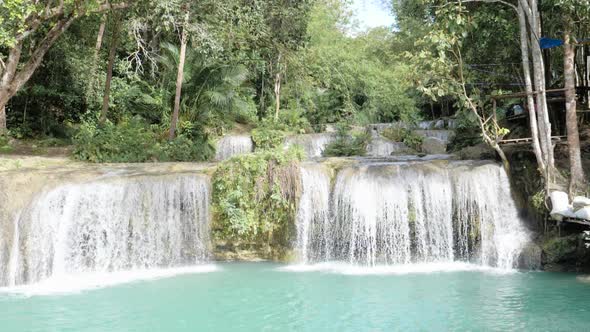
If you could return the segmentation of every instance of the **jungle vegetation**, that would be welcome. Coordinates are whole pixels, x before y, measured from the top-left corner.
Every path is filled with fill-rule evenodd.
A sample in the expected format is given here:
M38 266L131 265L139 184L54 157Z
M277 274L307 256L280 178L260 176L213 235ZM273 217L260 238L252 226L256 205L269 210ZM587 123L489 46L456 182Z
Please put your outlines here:
M525 102L530 112L530 128L538 171L547 186L558 176L551 144L552 124L545 89L565 88L571 184L574 191L584 187L576 113L575 84L588 84L588 66L590 23L590 2L586 0L503 0L456 1L438 0L384 0L385 9L392 12L396 20L391 26L359 31L349 0L138 0L134 1L72 0L57 1L7 0L0 3L0 150L9 152L12 140L42 139L57 144L73 145L73 157L90 162L203 161L213 158L215 139L237 128L248 128L264 148L275 148L286 134L321 132L327 125L358 126L370 123L400 121L411 122L443 116L456 116L462 131L474 133L506 162L506 158L498 142L510 132L494 121L489 95L522 91L529 92ZM539 41L541 36L562 40L564 46L542 51ZM355 147L341 146L349 154L355 154ZM357 145L362 146L364 137L358 137Z

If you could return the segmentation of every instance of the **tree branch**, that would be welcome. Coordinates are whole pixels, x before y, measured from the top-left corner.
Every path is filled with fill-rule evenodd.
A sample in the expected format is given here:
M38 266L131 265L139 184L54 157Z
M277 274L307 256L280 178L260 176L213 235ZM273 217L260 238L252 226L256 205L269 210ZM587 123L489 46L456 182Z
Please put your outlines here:
M26 83L40 64L45 54L58 38L75 20L78 16L73 15L57 22L57 23L47 34L37 47L23 67L13 79L9 87L9 95L12 96Z
M510 7L516 11L518 11L517 6L513 4L503 0L461 0L457 3L470 3L475 2L494 3L499 3Z
M63 0L59 2L57 7L53 8L49 8L52 1L48 1L46 8L43 15L39 15L36 13L32 13L25 21L25 25L29 26L25 31L16 35L16 40L19 41L25 39L36 31L41 24L41 23L62 17L66 14L63 2ZM96 9L89 11L83 10L75 11L71 14L75 13L74 17L78 18L89 13L100 13L111 10L119 10L131 7L131 3L124 2L112 4L108 0L106 3L102 4ZM77 6L82 2L80 0L74 4Z

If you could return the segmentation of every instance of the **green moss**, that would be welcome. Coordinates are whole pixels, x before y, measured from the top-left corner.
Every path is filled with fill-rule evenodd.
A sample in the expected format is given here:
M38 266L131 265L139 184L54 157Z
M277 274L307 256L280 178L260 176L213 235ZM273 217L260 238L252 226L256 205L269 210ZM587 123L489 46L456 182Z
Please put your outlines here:
M579 240L579 235L575 234L569 236L559 237L550 237L543 243L542 247L545 254L548 263L555 263L565 261L575 256Z

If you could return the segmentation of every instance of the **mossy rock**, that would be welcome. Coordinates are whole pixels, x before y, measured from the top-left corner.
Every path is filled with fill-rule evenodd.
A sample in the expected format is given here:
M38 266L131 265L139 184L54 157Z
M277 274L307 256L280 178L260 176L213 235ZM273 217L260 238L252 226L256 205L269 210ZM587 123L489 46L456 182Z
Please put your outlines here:
M543 243L542 247L544 255L544 262L549 264L554 263L564 262L570 260L575 259L578 248L579 239L579 235L575 234L569 236L559 237L552 237L548 239Z

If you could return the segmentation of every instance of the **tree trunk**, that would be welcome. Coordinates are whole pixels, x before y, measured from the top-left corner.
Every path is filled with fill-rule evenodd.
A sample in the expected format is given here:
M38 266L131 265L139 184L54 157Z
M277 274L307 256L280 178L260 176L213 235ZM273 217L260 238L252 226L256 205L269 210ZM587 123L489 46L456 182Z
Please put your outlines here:
M13 82L15 76L17 72L18 64L19 63L22 50L22 42L18 42L9 52L5 65L5 67L0 78L0 135L5 135L7 132L6 105L16 91L14 91Z
M533 58L533 65L535 84L537 106L538 124L540 131L542 147L545 153L546 172L550 183L552 180L552 174L554 171L554 163L553 148L551 138L551 124L549 119L549 115L546 97L546 88L544 64L542 53L539 42L541 31L540 21L537 0L529 0L530 5L530 13L529 17L531 50Z
M104 14L101 19L98 32L92 64L91 65L91 69L90 73L91 77L91 81L87 89L87 96L90 96L93 100L96 95L97 77L96 69L97 67L100 50L102 47L103 38L106 26L107 14Z
M280 101L281 81L281 74L277 72L275 79L275 89L274 87L275 94L275 120L278 120L280 108Z
M6 115L5 107L6 105L2 104L4 105L0 105L0 136L3 136L7 134L7 130Z
M184 66L186 54L187 40L187 32L185 28L183 28L181 39L181 46L179 60L177 75L176 86L176 91L174 103L174 107L171 122L169 136L170 141L175 138L175 133L179 116L181 96L183 80L184 72Z
M264 115L265 113L266 115L265 104L265 97L266 99L265 92L265 79L266 81L265 72L265 67L263 67L263 70L261 74L261 84L260 103L260 114Z
M537 125L539 129L539 140L545 166L544 174L546 195L549 195L554 180L555 172L553 152L553 147L551 139L551 126L549 118L546 97L546 89L544 65L542 53L540 48L539 39L541 35L541 28L537 0L519 0L519 5L524 13L524 15L529 26L528 36L528 40L533 61L533 73L536 108L530 108L536 110L537 120Z
M502 163L507 175L510 176L511 173L510 172L511 169L509 161L501 147L496 143L494 142L492 145L493 149L497 152L502 162Z
M120 23L120 18L117 16L115 19L114 31L113 31L109 54L107 70L107 74L105 84L102 107L100 115L100 122L103 123L107 120L110 98L110 92L113 70L114 65L117 46L119 37Z
M571 39L572 23L570 18L566 17L564 36L565 41L564 46L564 69L566 113L566 122L568 146L570 166L570 183L569 190L571 197L583 190L585 181L581 158L580 144L576 110L575 71L574 67L575 55L575 46L571 44L572 38Z
M6 106L8 102L29 80L41 63L46 53L55 42L69 27L75 20L90 12L84 10L80 10L67 15L62 12L45 21L42 20L28 25L27 30L21 32L16 35L16 43L9 51L4 70L0 72L0 106L5 114ZM43 39L31 46L31 52L26 63L20 65L20 57L23 44L26 39L33 33L39 33L38 29L41 24L50 23L44 33ZM98 5L92 12L96 13L116 9L123 9L129 7L128 3L112 4L108 3ZM36 21L34 16L28 16L25 21L29 22ZM57 6L58 12L63 8L63 1L61 1L61 8ZM52 2L48 2L47 9L51 9ZM53 17L58 19L53 21Z
M106 26L107 14L103 14L99 27L96 44L95 46L94 61L94 65L96 65L99 53L102 46L102 42L104 33Z
M282 54L280 52L278 57L277 64L277 72L275 78L275 85L274 89L275 95L275 120L278 120L280 108L280 104L281 82L281 76L280 63Z
M529 111L529 123L531 131L532 144L539 171L546 180L546 167L539 139L537 116L535 106L531 76L529 55L528 36L529 36L527 27L526 16L522 4L519 3L518 12L520 31L520 37L521 55L525 85L527 96L527 107Z

